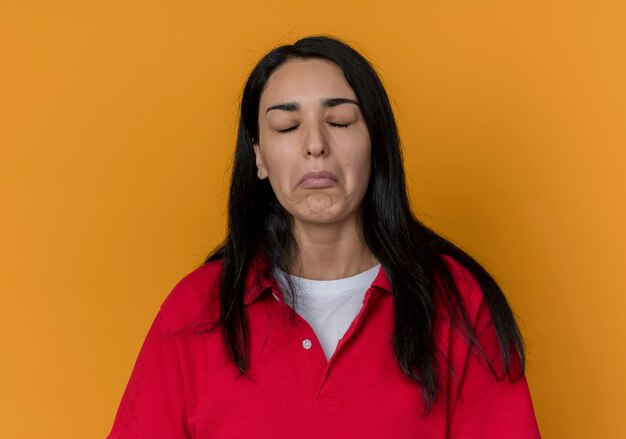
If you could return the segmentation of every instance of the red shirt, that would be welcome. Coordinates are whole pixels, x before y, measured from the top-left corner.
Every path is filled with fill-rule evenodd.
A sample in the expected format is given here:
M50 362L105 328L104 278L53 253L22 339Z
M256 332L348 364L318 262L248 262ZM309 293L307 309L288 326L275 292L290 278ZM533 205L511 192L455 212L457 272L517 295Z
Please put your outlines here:
M193 333L198 322L215 322L219 316L218 287L221 260L201 266L186 276L176 285L163 303L145 339L120 404L109 438L195 438L204 439L357 438L361 439L446 438L540 438L526 377L512 383L509 379L498 381L486 365L472 354L458 330L452 328L440 309L435 327L437 347L447 356L459 382L458 387L444 360L437 356L439 391L434 409L424 416L418 385L403 376L395 360L392 349L393 316L390 283L382 267L365 296L361 309L328 361L310 325L298 315L294 326L289 321L289 309L274 278L258 276L265 261L257 257L249 269L244 302L249 324L249 368L246 375L240 377L235 366L228 362L219 329L200 334ZM452 258L446 256L466 305L474 329L489 359L501 366L499 348L488 310L479 286L471 274Z

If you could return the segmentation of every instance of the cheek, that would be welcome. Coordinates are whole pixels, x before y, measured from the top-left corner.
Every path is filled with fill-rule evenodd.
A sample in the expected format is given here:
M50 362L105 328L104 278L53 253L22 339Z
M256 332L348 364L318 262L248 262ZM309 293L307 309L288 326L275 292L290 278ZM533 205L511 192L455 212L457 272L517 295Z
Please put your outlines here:
M266 142L261 150L263 154L264 162L270 173L276 173L289 164L290 159L289 156L289 148L285 145L283 145L279 142Z
M277 147L277 145L272 145L272 152L264 154L264 163L270 179L270 181L275 192L283 192L289 190L290 187L294 178L293 170L298 168L296 165L297 159L286 147L285 149Z
M365 145L361 144L350 151L345 158L343 162L345 170L350 179L357 183L361 184L364 181L368 182L371 165L371 150L368 142Z

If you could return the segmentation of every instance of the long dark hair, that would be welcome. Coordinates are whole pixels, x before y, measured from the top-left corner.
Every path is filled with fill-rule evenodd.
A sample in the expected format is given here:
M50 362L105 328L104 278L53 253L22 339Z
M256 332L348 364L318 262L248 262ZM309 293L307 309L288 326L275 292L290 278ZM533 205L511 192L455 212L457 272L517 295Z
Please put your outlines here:
M524 374L525 358L523 339L506 298L494 279L478 262L464 251L420 222L411 211L407 193L399 138L393 113L384 87L370 63L349 45L337 38L320 35L300 39L292 45L283 45L270 51L254 67L243 89L228 206L228 231L224 242L211 252L204 263L222 260L219 291L220 311L219 324L228 356L243 375L248 367L248 328L243 299L247 271L254 255L262 251L268 260L268 272L276 266L287 271L298 249L290 229L291 217L279 203L267 179L258 180L253 144L259 140L258 117L260 96L270 75L285 62L292 59L325 59L339 66L358 99L371 139L371 175L362 205L360 221L364 238L372 254L380 261L392 285L394 317L393 348L396 360L403 374L421 386L425 413L430 412L436 399L438 386L435 368L434 318L436 309L435 286L440 285L442 304L446 307L453 325L460 330L474 353L480 352L494 375L501 379L483 351L473 330L451 271L442 255L449 255L469 271L479 283L490 312L499 343L505 375L510 377L512 357L517 355L521 365L519 377ZM285 295L294 298L293 285L289 284Z

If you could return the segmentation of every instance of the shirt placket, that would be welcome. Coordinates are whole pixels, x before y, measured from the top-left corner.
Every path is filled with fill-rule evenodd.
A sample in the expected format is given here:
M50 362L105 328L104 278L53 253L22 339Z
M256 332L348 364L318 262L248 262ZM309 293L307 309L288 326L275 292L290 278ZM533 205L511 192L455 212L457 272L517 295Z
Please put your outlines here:
M362 324L369 309L372 305L377 288L371 286L366 293L363 300L363 305L342 338L338 342L336 349L328 360L326 360L325 354L318 338L311 326L303 317L296 313L296 324L295 329L297 336L294 342L299 344L298 349L305 365L308 379L312 393L313 403L317 404L320 400L324 398L324 385L328 380L332 378L332 369L340 359L342 347L356 335L359 328ZM288 306L284 301L281 293L272 292L272 294L276 300L280 301L284 306Z

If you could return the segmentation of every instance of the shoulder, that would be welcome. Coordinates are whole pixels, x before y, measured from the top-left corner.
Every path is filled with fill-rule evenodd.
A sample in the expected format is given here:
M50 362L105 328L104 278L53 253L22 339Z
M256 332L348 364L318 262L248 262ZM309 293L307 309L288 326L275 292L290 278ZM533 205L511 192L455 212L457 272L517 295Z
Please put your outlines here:
M445 261L458 289L461 296L464 300L465 304L469 309L477 309L484 298L480 284L470 270L450 255L442 254L441 256Z
M478 343L479 348L488 366L496 377L502 377L508 374L511 378L524 374L523 343L511 309L504 293L484 267L478 266L484 272L482 276L484 282L479 282L472 272L451 257L446 256L451 271L455 278L455 282L467 312L472 331ZM471 352L478 356L473 347L468 341L463 331L454 331L459 345L463 346L466 352ZM502 344L505 339L509 349L510 364L505 365Z
M470 321L475 329L481 329L488 325L490 318L483 290L478 280L471 271L456 259L449 255L441 254L456 285L464 307Z
M206 263L198 267L181 278L174 286L161 304L159 312L169 328L174 332L192 330L196 325L209 322L214 323L219 317L219 282L222 265L222 260L217 260Z

